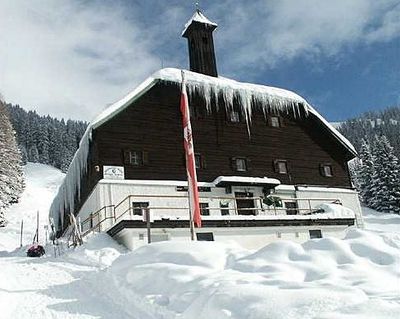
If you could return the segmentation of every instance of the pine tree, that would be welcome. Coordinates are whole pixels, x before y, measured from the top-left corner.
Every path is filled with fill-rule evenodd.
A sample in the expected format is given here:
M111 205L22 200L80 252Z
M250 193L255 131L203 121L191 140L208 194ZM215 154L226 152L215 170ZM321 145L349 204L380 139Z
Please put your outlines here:
M18 144L24 157L24 164L28 161L48 164L60 169L65 172L68 168L71 160L79 145L79 142L83 135L87 127L87 123L79 121L67 120L66 123L63 119L59 120L48 116L41 116L32 110L28 112L19 106L7 105L11 115L11 119L17 135Z
M39 163L40 161L39 152L37 147L36 144L32 144L30 148L29 149L28 156L28 160L31 162L35 163Z
M371 207L372 203L374 200L374 191L372 188L372 182L374 171L374 164L373 157L371 151L370 145L363 139L361 143L361 148L359 153L360 161L360 165L356 173L356 177L358 184L361 200L366 206Z
M48 164L49 164L49 136L48 132L47 123L44 119L41 119L39 123L38 132L38 139L37 146L39 158L38 161L39 163Z
M361 194L360 195L361 188L360 183L360 179L358 175L362 164L360 159L358 158L356 158L348 162L348 166L349 172L353 186L359 193L360 200L362 201Z
M372 189L374 193L374 197L370 207L382 212L390 212L400 214L400 167L399 160L394 153L393 147L390 144L386 136L383 135L379 137L376 137L373 145L373 155L374 161L373 165L374 169L372 179Z
M17 202L20 195L23 189L23 175L21 163L21 155L17 145L13 128L9 119L7 110L4 103L0 100L0 181L0 226L4 226L5 222L4 213L9 204Z
M371 144L375 135L385 135L394 149L395 154L399 159L400 155L400 139L398 138L400 134L400 106L388 108L382 111L372 112L368 112L357 118L351 119L344 122L340 125L339 131L350 140L357 150L360 150L362 138L366 140Z

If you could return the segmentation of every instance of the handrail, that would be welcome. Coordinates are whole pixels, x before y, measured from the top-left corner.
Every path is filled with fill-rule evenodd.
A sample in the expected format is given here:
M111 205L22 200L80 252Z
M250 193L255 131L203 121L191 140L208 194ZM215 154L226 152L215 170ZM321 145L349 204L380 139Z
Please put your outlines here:
M104 206L98 210L94 213L91 213L89 217L87 217L83 222L82 220L81 224L87 223L86 222L91 219L95 216L99 214L102 210L106 210L107 208L114 207L114 205L108 205Z

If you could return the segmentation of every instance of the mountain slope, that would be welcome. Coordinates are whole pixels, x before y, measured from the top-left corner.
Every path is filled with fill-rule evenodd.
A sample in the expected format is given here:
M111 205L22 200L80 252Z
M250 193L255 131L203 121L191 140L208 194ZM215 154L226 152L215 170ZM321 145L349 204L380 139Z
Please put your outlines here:
M48 213L50 205L64 176L59 170L47 165L32 163L28 163L24 168L25 180L26 186L19 203L12 206L6 213L6 218L9 222L6 228L0 228L0 251L8 251L16 249L20 244L20 231L21 221L24 220L24 227L23 244L25 245L32 242L36 228L36 219L37 213L39 210L40 222L39 236L44 240L44 230L43 226L48 224Z

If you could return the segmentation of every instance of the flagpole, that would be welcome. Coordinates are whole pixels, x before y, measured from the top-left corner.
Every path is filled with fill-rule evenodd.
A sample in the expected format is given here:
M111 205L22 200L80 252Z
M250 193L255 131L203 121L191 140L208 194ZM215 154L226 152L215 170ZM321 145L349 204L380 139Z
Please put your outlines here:
M188 179L188 193L187 191L188 196L189 216L190 232L191 240L193 241L195 240L194 229L194 222L192 213L191 196L190 191L191 187L190 183L191 179L189 171L187 165L188 163L187 154L185 155L186 161L185 159L187 173ZM181 93L184 91L186 95L186 91L184 71L182 69L181 71L181 75L182 79L181 86ZM186 115L190 117L190 113Z
M191 240L193 241L195 240L194 231L194 223L192 214L192 210L190 198L189 189L188 190L188 195L189 211L189 216L190 228Z

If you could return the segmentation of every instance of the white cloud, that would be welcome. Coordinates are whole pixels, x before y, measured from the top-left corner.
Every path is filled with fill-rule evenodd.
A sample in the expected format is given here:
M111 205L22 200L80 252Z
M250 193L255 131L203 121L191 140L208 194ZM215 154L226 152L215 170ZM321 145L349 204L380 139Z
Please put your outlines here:
M341 52L344 48L361 44L370 44L392 40L400 35L400 9L399 0L338 0L332 1L310 0L281 0L277 1L255 0L250 3L239 1L226 1L215 6L213 13L219 17L227 16L226 20L219 30L220 34L219 39L221 48L236 48L226 55L233 57L227 61L226 69L239 71L248 68L272 67L297 57L308 57L310 61L322 55L333 56ZM225 13L229 6L229 14Z
M191 14L189 5L184 6L178 1L164 2L157 1L140 2L106 1L0 0L0 91L7 101L34 108L41 113L89 120L108 104L122 97L153 71L164 65L172 66L187 63L185 40L180 38L180 30ZM347 49L360 44L373 45L378 42L390 41L400 36L400 0L337 0L333 1L313 0L255 0L249 1L221 0L202 2L207 16L219 23L216 36L217 58L222 73L238 76L251 80L251 73L260 73L264 69L280 65L298 57L307 58L314 69L319 69L319 57L330 56L336 59ZM145 16L138 21L132 18L144 12Z
M159 59L153 55L145 33L137 28L125 15L123 8L117 6L107 7L98 2L91 5L84 5L77 2L48 1L37 1L0 1L0 28L2 32L0 40L0 90L8 101L35 108L41 113L74 118L90 119L95 115L107 104L119 99L160 65Z

